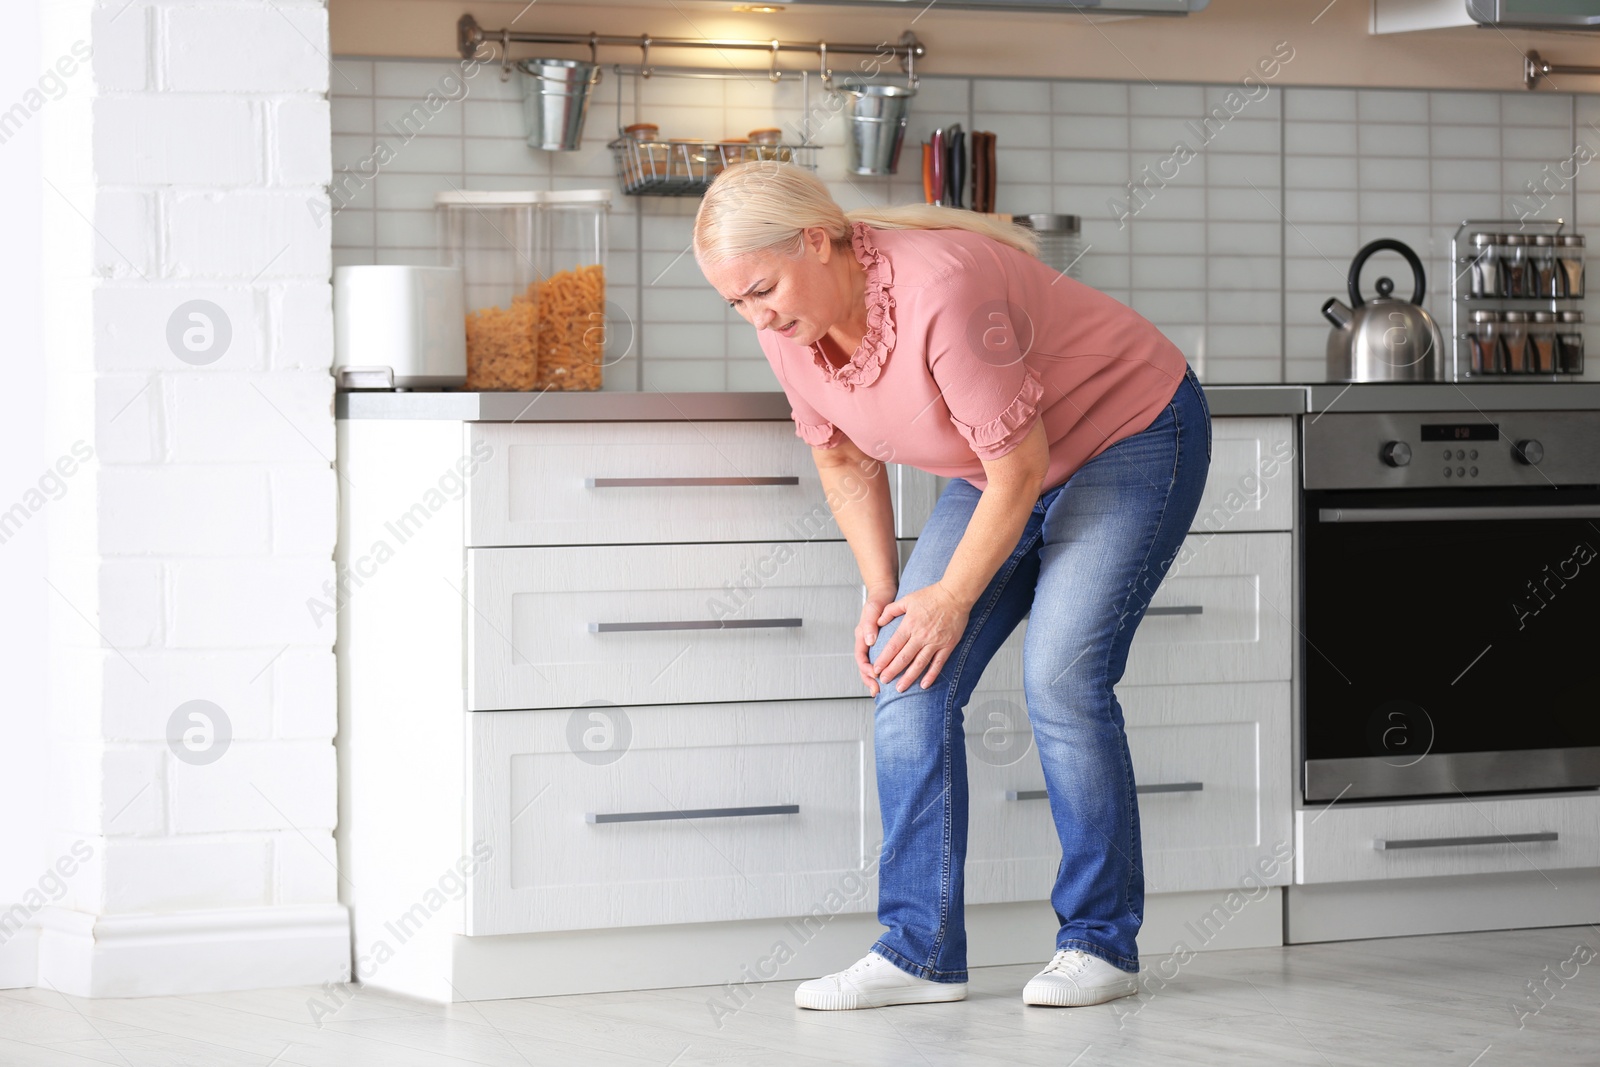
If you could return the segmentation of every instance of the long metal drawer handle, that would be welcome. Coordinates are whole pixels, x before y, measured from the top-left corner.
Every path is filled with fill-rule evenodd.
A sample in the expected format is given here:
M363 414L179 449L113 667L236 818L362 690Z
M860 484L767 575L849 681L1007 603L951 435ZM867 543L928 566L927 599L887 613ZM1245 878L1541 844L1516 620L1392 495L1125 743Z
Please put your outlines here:
M1170 793L1203 791L1203 782L1176 782L1172 783L1157 783L1145 785L1136 785L1136 793Z
M1319 508L1318 521L1328 523L1453 521L1462 520L1515 520L1600 518L1600 505L1527 505L1523 506L1361 508Z
M1203 614L1203 606L1197 605L1181 605L1179 606L1154 606L1147 608L1146 616L1160 615L1177 616L1199 615Z
M1203 782L1177 782L1142 785L1136 785L1136 793L1142 794L1151 793L1169 793L1203 791ZM1006 795L1007 801L1026 801L1048 799L1047 790L1009 790Z
M701 809L678 809L674 810L607 813L586 812L586 823L595 824L664 821L799 814L799 804L774 805Z
M1442 838L1404 839L1375 839L1373 847L1377 850L1389 850L1514 843L1556 842L1559 838L1558 832L1548 831L1503 835L1466 836Z
M591 477L585 479L585 486L589 488L663 487L779 486L799 486L799 476L767 476L763 477Z
M590 622L587 629L592 633L649 632L700 630L783 628L801 628L804 620L800 618L776 618L772 619L746 619L618 622L612 623Z

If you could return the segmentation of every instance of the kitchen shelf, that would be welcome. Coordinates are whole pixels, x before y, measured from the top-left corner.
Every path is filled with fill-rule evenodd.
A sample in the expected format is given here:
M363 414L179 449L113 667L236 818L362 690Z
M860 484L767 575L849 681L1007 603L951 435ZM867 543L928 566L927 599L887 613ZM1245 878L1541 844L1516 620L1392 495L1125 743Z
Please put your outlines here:
M757 160L792 162L812 170L816 169L817 145L753 144L746 142L692 142L640 141L624 135L609 143L616 162L618 179L626 195L700 197L726 167L742 162Z

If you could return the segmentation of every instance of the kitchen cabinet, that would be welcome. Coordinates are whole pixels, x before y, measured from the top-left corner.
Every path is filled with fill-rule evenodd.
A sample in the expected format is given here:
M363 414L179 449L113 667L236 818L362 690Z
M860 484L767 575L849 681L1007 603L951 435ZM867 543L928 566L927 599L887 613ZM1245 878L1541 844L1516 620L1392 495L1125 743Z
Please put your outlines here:
M866 867L877 819L872 782L871 701L860 699L642 707L589 706L568 712L524 711L469 716L472 793L468 834L493 846L493 857L473 878L468 898L466 934L475 935L802 916L837 883ZM857 891L866 908L875 897Z
M623 704L852 697L863 693L850 642L861 604L859 578L845 541L470 549L467 563L474 610L468 618L468 708L475 711L576 706L591 699Z
M679 423L489 423L468 425L468 453L485 457L470 487L468 544L474 547L788 541L841 537L824 498L810 450L797 440L790 422L687 422ZM932 506L931 482L919 473L890 465L899 537L916 537Z
M1387 804L1342 804L1296 811L1298 846L1294 881L1307 884L1600 867L1600 797L1588 793L1563 796L1455 799Z
M562 984L562 961L639 951L640 944L683 955L696 983L727 981L750 950L741 939L860 918L865 930L875 909L875 844L880 834L871 754L872 703L862 697L849 648L861 598L852 556L828 516L808 453L786 420L625 423L483 423L396 419L339 422L342 498L339 567L353 579L339 609L341 862L359 958L375 958L403 930L407 949L364 980L433 1000L579 990ZM1217 420L1209 501L1135 640L1121 692L1141 796L1150 894L1236 887L1288 832L1291 463L1267 464L1291 446L1289 418ZM970 903L1045 900L1059 857L1035 753L1027 760L972 759ZM989 711L1009 704L1015 745L1027 748L1018 629L996 659L968 709L969 754L996 740ZM937 479L890 467L904 553L933 505Z

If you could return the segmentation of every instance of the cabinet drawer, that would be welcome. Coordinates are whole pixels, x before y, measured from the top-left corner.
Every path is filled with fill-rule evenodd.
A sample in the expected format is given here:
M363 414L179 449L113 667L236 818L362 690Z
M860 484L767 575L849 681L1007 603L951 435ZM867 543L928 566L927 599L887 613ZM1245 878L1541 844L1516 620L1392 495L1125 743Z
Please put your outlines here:
M1293 529L1295 472L1294 419L1279 417L1275 418L1220 418L1212 421L1212 460L1206 487L1192 529L1198 533L1241 532Z
M1589 867L1600 866L1600 796L1583 795L1368 805L1336 804L1296 811L1297 852L1295 881L1302 884Z
M621 704L644 704L862 696L863 690L852 654L852 632L861 609L861 586L852 555L843 542L474 549L468 550L468 709L487 710L571 707L598 700Z
M1291 534L1265 534L1189 535L1136 631L1121 684L1131 686L1282 680L1291 678ZM1008 688L1021 688L1023 642L1028 622L1024 620L993 658L985 676Z
M1266 884L1287 884L1290 836L1289 686L1284 682L1182 687L1119 687L1137 786L1147 893L1237 888L1248 875ZM965 722L971 792L967 898L972 903L1048 898L1061 853L1021 692L992 689L981 685L969 704Z
M667 707L602 707L467 716L472 790L469 839L488 845L489 856L469 885L467 934L477 935L746 919L874 909L876 814L865 806L871 787L871 704L865 700Z
M469 546L559 545L836 539L841 537L824 497L810 450L795 437L790 422L755 422L530 424L468 424L466 447L480 462L471 480L467 517ZM891 466L890 483L903 536L916 536L929 509L930 476Z

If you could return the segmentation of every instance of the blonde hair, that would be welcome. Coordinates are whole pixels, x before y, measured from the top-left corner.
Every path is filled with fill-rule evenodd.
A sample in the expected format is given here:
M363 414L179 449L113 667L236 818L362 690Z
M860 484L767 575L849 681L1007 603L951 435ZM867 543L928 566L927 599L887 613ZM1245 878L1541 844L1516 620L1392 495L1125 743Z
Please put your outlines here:
M763 251L796 256L803 248L803 230L821 227L836 244L848 242L852 223L860 222L880 229L921 230L958 229L980 234L1028 254L1037 254L1033 233L1014 224L966 210L922 204L843 211L817 176L802 166L774 161L753 161L727 167L710 186L698 210L693 229L693 247L700 262L717 262Z

